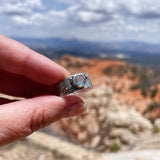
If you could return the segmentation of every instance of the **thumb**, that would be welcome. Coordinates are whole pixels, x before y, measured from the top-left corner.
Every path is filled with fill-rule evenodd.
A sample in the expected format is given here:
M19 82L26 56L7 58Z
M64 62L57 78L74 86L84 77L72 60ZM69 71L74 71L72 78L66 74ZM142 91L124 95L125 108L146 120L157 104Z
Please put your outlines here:
M55 96L42 96L30 99L28 99L11 103L5 104L0 106L0 146L4 145L11 142L21 139L27 136L38 129L58 120L64 117L66 117L80 114L81 113L85 110L83 101L78 97L76 96L71 96L71 95L63 98Z

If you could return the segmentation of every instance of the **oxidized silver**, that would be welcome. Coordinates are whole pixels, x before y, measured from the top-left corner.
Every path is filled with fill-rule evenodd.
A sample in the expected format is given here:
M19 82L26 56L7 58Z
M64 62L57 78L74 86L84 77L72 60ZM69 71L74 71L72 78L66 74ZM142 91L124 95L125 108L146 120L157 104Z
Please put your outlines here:
M64 96L70 94L77 94L75 95L81 94L85 92L86 92L92 88L93 88L89 75L86 73L77 73L79 74L72 75L64 79L64 80L57 84L56 89L58 95L60 96Z

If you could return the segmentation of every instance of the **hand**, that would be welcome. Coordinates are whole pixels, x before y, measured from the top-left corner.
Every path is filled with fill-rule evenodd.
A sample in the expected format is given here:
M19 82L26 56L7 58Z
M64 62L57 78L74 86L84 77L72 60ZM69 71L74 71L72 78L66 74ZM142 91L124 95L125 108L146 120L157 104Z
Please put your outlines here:
M69 75L68 71L62 67L51 60L37 53L25 46L17 42L2 35L0 35L0 92L11 95L21 97L25 97L26 99L19 101L12 101L7 99L1 98L0 99L0 146L4 145L9 143L23 138L42 127L43 127L62 118L76 115L81 114L84 110L84 103L79 97L75 96L66 96L63 98L54 95L54 85L58 82L62 80Z

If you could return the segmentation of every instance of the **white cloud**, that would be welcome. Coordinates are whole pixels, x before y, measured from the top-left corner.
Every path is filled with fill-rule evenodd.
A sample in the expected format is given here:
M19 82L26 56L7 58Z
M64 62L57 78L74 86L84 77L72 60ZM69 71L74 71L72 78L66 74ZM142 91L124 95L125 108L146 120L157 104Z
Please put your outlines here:
M43 8L42 1L40 0L27 0L24 2L23 0L21 4L24 4L21 6L25 5L23 6L30 8L34 9L32 8L37 8L42 9Z
M105 17L103 14L97 13L86 11L80 11L73 15L74 20L84 23L90 23L100 21L104 19Z
M19 15L17 14L21 15L22 13L22 15L26 14L31 13L33 9L42 9L43 7L41 0L5 0L7 1L3 0L1 1L0 2L0 13L4 14Z
M33 24L32 21L29 20L29 19L21 17L22 16L16 16L12 18L14 19L13 20L16 24L20 25L24 25L24 26L28 25L32 25Z
M48 0L51 2L56 2L60 3L71 4L76 3L76 0Z
M12 20L16 25L23 26L31 26L38 25L42 25L42 24L45 20L45 19L44 15L38 13L34 13L36 14L32 14L31 16L21 17L23 16L14 16L12 19Z
M134 39L143 33L144 40L154 40L155 38L150 36L157 36L156 40L160 39L156 33L160 32L159 26L160 24L160 1L154 0L88 0L47 0L43 1L39 0L2 0L0 3L0 13L8 15L8 19L12 25L12 29L14 28L18 30L20 27L24 29L27 36L32 35L37 36L48 36L71 37L83 39L88 40L93 40L97 41L102 40L130 40ZM67 4L66 8L59 10L50 5L53 2L61 5ZM47 8L46 2L50 6ZM35 11L36 8L39 11Z

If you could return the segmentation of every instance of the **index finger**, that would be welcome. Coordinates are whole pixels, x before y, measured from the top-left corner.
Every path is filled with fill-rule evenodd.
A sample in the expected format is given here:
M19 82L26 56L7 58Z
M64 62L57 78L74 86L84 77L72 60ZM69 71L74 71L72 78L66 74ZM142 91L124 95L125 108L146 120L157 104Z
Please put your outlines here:
M47 85L51 85L56 83L59 81L64 79L69 73L66 69L59 65L54 62L48 58L32 50L20 43L16 41L6 37L0 34L0 69L5 70L5 71L20 75L23 75L39 83L41 83Z

